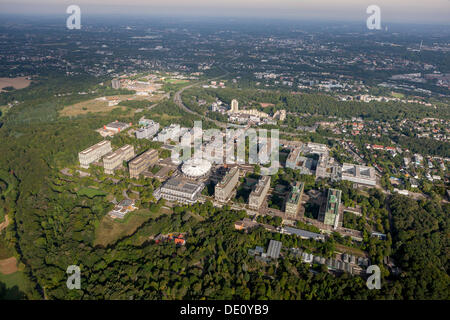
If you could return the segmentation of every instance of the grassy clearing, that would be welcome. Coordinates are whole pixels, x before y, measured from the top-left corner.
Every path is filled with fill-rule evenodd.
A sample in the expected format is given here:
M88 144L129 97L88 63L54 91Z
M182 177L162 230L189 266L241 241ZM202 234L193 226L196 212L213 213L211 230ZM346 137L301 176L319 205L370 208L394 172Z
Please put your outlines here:
M150 219L154 219L163 214L168 213L161 210L156 213L154 213L147 209L141 209L134 212L128 213L126 217L123 220L113 219L107 215L101 220L96 230L96 235L94 245L107 246L113 244L118 240L126 236L132 235L142 224Z
M391 94L394 98L398 98L401 99L405 97L404 94L395 92L392 92Z
M93 198L97 196L105 196L108 194L104 192L104 191L96 189L90 188L85 187L85 188L80 189L77 193L78 196L86 196L92 199Z
M366 257L367 255L365 252L359 249L339 244L335 244L336 248L336 250L343 253L347 253L352 254L357 256Z
M26 299L25 293L30 291L31 287L29 281L23 272L19 271L12 274L4 275L0 273L0 286L4 285L7 290L7 294L1 298L8 300Z
M59 111L60 116L75 116L82 115L90 113L106 113L111 111L117 108L121 108L122 111L126 110L126 107L114 106L108 106L108 101L102 101L93 99L79 103L69 106L65 107L63 110Z
M175 79L165 79L166 82L172 84L182 84L189 83L189 80Z

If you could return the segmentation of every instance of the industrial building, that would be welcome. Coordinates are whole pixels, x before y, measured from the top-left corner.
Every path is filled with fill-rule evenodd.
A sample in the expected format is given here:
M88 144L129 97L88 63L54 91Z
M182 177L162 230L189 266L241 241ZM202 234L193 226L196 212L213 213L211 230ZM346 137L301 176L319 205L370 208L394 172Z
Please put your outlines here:
M157 163L159 159L158 151L154 149L150 149L137 157L130 162L129 165L129 169L130 177L133 178L138 178L140 174L150 167L149 166L153 165Z
M228 171L224 178L215 186L215 199L218 201L223 202L227 202L231 197L234 189L238 183L239 181L239 171L238 167L233 167L232 169Z
M288 197L285 208L285 213L290 216L296 216L300 207L301 199L304 189L304 182L298 182L293 188Z
M258 182L254 190L250 193L249 198L249 207L252 209L258 210L261 206L267 194L270 187L270 183L271 179L270 176L263 176Z
M337 228L339 220L339 210L340 208L342 191L337 189L329 189L328 192L326 206L325 211L323 215L323 220L324 224L334 226L332 227Z
M135 155L133 146L129 145L126 145L122 147L111 153L107 155L103 158L104 168L105 173L108 174L113 174L115 170L121 166L122 166L123 162L124 161L128 161L134 157Z
M90 164L99 160L105 155L112 151L111 142L106 140L104 140L84 150L79 153L79 158L80 166L83 168L89 168Z
M360 184L375 186L376 184L376 178L375 169L372 167L344 163L342 169L342 180L345 180Z
M170 201L175 201L186 204L193 204L197 202L198 197L203 189L204 188L204 184L185 179L181 177L173 177L164 183L164 185L156 190L155 189L154 195L156 199L163 198Z

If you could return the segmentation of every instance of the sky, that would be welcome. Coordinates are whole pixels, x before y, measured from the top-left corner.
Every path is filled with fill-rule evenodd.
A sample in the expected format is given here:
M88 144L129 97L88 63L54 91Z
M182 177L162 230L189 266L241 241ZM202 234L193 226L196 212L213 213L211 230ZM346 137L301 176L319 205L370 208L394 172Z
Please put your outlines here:
M19 14L30 15L59 14L66 15L66 8L73 4L80 6L82 14L103 15L113 14L144 15L153 16L157 15L172 16L227 17L257 17L284 18L300 20L341 21L365 21L369 15L365 9L370 5L376 5L381 8L381 21L396 23L443 24L450 24L450 0L298 0L162 0L26 0L0 0L0 12L4 14Z

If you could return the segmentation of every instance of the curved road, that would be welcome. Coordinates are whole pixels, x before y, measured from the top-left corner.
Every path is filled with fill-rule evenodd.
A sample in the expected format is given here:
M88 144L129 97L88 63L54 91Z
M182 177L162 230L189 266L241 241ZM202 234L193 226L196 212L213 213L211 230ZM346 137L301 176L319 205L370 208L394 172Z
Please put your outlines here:
M228 125L227 124L220 121L209 118L204 115L202 115L190 109L186 106L184 104L182 101L181 94L186 90L193 87L197 86L201 84L220 79L228 75L230 73L229 72L220 67L225 73L223 75L203 81L192 84L188 86L184 87L175 93L173 101L178 106L182 109L187 112L195 115L201 117L202 120L214 122L216 126L227 129Z

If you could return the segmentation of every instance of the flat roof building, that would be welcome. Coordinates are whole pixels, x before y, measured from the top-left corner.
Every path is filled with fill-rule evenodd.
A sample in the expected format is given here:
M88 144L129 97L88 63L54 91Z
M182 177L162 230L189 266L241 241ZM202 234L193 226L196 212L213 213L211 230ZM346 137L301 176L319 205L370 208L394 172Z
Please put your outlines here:
M151 166L157 163L159 159L159 155L157 150L153 149L150 149L137 157L130 162L129 165L129 169L130 177L133 178L138 178L140 174Z
M229 170L225 176L215 187L215 199L218 201L223 202L227 202L230 198L232 194L234 189L238 183L239 181L239 171L238 167L234 167Z
M249 198L249 207L252 209L258 210L261 206L267 194L270 187L270 183L271 179L270 176L263 176L258 182L254 190L250 193Z
M152 120L143 118L141 118L138 124L142 126L142 127L135 132L136 138L139 139L150 139L154 136L156 135L159 130L160 125Z
M304 239L311 239L323 241L325 240L325 236L321 234L312 232L306 230L298 229L286 226L286 227L283 228L283 232L287 234L294 235L298 236Z
M297 182L290 193L286 202L285 211L286 214L294 217L297 215L300 205L304 189L304 182Z
M158 199L163 198L170 201L176 201L182 203L188 204L192 204L196 203L200 194L204 187L203 183L196 182L179 177L174 177L165 182L163 186L157 189L154 194L155 198Z
M130 124L124 123L125 122L120 122L116 120L115 122L112 122L104 126L104 129L110 131L115 132L113 133L118 133L130 127Z
M112 151L111 142L106 140L104 140L84 150L79 153L79 158L80 166L83 168L89 168L90 164L99 160L105 155Z
M342 191L337 189L329 189L328 192L326 207L323 222L327 225L331 225L335 227L333 228L337 228L338 223L339 219L339 212L341 200Z
M355 183L373 186L377 185L376 184L376 178L375 169L372 167L344 163L342 167L342 180L350 181Z
M282 245L282 243L278 241L272 240L270 240L269 245L267 252L267 256L273 259L278 259L279 257Z
M134 155L134 150L133 146L129 145L126 145L122 147L111 153L107 155L103 158L104 168L105 173L108 174L113 174L116 169L122 165L123 161L127 161L133 158L135 154Z

